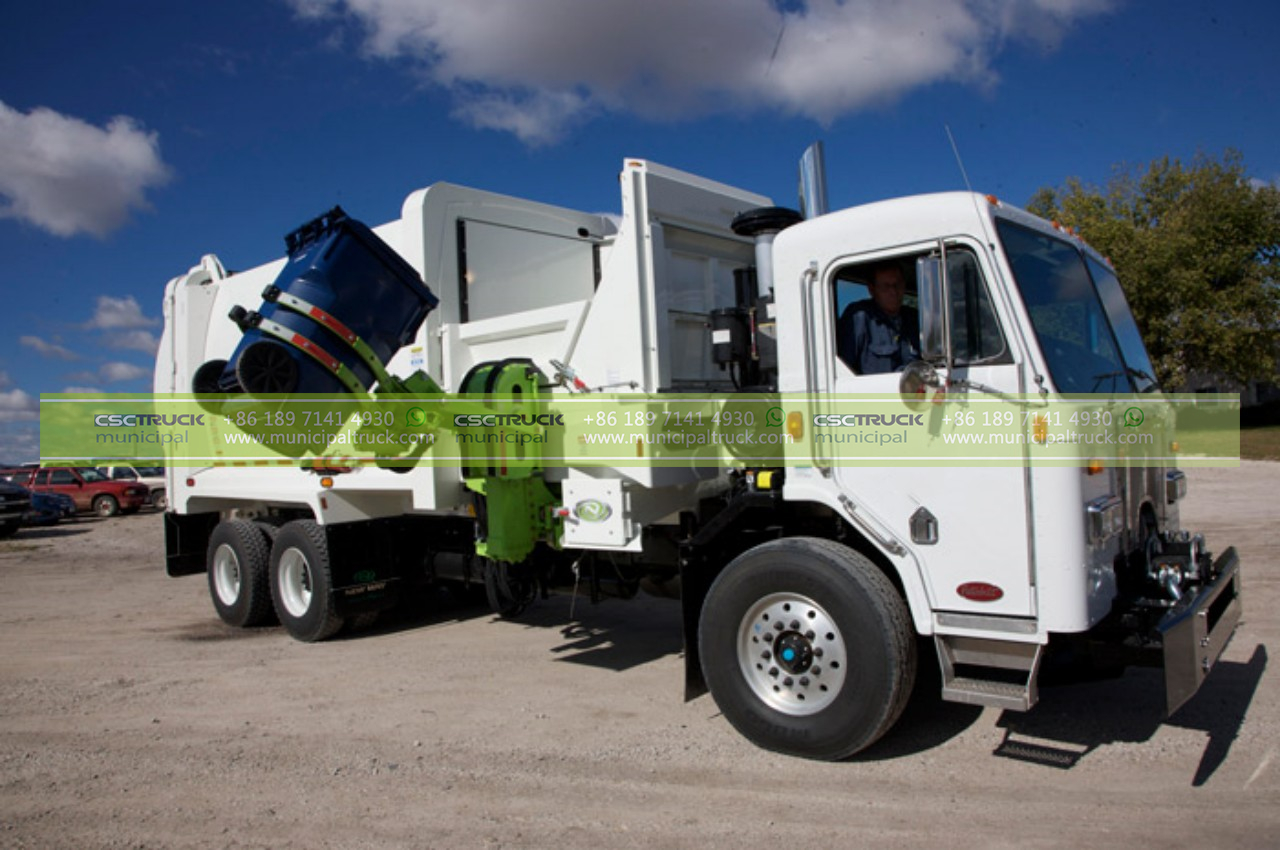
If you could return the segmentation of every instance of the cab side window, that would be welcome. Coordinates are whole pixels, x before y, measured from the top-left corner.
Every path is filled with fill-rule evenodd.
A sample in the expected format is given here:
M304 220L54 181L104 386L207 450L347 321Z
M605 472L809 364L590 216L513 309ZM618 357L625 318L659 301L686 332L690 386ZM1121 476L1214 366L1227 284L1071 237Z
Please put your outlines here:
M961 249L948 251L947 271L950 293L951 329L953 357L957 365L973 365L1012 362L1003 335L974 253Z
M919 332L914 257L903 257L845 266L837 271L833 280L834 325L838 356L852 371L860 375L877 374L899 371L912 361L919 358Z
M64 485L75 484L77 480L74 474L68 470L51 470L50 473L49 483L53 485Z

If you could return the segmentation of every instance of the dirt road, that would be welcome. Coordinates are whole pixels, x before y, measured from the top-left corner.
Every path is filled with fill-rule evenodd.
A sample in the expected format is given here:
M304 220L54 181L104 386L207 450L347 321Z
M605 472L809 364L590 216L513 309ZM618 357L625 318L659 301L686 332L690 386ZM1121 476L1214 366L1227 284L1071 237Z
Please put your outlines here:
M441 603L420 619L317 645L298 644L277 627L237 632L216 620L203 578L166 579L160 516L151 514L26 531L0 545L0 847L287 847L826 848L839 847L1276 847L1280 832L1280 677L1269 666L1269 652L1280 644L1280 561L1266 541L1279 514L1280 464L1246 463L1237 470L1193 470L1183 519L1218 549L1235 542L1245 569L1245 619L1223 661L1194 700L1164 724L1156 672L1134 670L1117 680L1044 688L1039 707L1025 715L940 703L933 680L917 693L897 729L864 755L844 764L812 763L759 751L733 732L708 697L683 703L678 606L657 600L578 607L571 627L567 597L542 602L520 622L498 622L484 610Z

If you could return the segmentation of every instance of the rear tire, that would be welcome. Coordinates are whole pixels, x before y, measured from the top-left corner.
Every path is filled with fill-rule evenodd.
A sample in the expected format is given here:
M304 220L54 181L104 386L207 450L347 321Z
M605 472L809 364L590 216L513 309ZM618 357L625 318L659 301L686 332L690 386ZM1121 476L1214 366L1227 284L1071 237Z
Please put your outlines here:
M118 500L114 497L109 495L99 495L92 500L92 509L97 516L105 518L114 516L118 514L120 509Z
M210 537L206 562L210 593L215 609L222 620L235 627L259 626L270 622L273 613L269 581L270 541L254 523L243 520L230 520L219 523Z
M167 500L167 495L165 490L158 490L152 492L152 506L158 511L163 512L167 510L168 501Z
M916 673L916 638L907 606L889 579L863 555L834 542L813 538L791 538L765 543L740 555L717 577L704 601L699 628L699 642L704 678L720 710L739 732L762 748L792 755L827 760L843 759L873 744L897 721L911 692Z
M332 636L342 627L344 620L334 612L331 595L332 581L325 529L312 520L294 520L281 527L277 533L271 551L270 588L275 610L280 621L293 638L305 642L317 642Z

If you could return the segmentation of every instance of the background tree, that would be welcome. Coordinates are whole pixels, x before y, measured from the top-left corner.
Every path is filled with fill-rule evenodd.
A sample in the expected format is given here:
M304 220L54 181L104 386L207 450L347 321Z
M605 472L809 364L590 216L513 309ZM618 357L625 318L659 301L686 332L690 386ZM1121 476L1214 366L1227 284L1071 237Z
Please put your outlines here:
M1280 343L1280 189L1248 178L1239 152L1228 151L1218 160L1201 153L1186 167L1178 159L1161 158L1140 169L1118 168L1103 189L1072 178L1059 188L1039 188L1027 205L1032 212L1076 229L1084 239L1113 262L1146 343L1162 385L1169 390L1185 389L1190 372L1212 372L1243 382L1254 380L1277 382Z

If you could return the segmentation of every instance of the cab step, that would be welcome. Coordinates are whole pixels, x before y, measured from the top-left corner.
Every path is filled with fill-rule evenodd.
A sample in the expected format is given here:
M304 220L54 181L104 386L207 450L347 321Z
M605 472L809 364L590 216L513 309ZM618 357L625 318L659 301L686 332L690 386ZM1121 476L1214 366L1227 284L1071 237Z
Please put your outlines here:
M942 674L942 698L947 701L988 706L1015 711L1028 711L1038 700L1037 676L1044 649L1044 645L950 635L935 635L935 643Z

